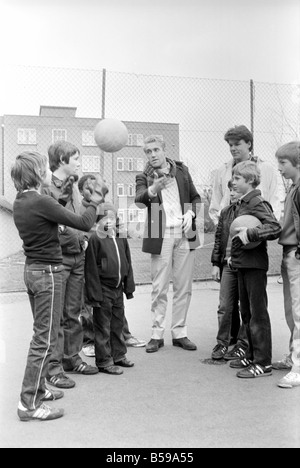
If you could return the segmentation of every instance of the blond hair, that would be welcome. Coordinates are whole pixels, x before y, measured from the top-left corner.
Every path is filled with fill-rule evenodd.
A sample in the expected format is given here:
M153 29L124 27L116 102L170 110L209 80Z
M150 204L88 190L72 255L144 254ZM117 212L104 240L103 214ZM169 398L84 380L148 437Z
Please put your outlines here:
M261 181L261 172L256 163L252 161L244 161L239 163L233 168L232 175L235 176L235 175L243 177L246 181L252 180L252 184L253 188L255 188L260 185Z

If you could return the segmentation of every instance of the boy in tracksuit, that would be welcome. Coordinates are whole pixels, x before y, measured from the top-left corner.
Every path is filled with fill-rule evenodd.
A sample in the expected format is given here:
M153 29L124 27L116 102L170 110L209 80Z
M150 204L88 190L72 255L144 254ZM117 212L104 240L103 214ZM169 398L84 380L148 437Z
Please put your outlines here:
M246 358L232 362L230 367L240 369L237 375L240 378L249 378L266 377L272 375L272 348L271 325L268 310L267 283L267 273L269 265L267 249L267 240L275 240L280 236L281 227L274 214L271 205L261 197L261 192L255 188L260 184L260 171L255 163L248 161L236 164L233 170L233 188L241 197L237 204L235 216L252 215L259 219L261 223L260 227L254 228L240 227L236 236L232 238L231 264L238 272L238 280L241 315L247 330L249 345ZM248 243L260 241L259 245L251 249L243 249Z
M117 214L113 205L106 203L100 207L104 210L95 232L91 236L86 253L85 271L86 291L87 299L93 307L93 315L95 335L95 344L96 364L100 372L118 376L124 372L119 367L134 367L133 363L126 358L127 349L123 334L124 316L124 292L127 299L131 299L135 290L135 286L129 245L127 239L118 235L117 230Z

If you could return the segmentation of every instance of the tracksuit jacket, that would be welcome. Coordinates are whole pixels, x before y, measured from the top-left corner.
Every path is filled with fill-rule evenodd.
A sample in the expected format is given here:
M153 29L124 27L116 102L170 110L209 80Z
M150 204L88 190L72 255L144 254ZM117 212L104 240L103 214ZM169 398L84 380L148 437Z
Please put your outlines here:
M263 225L261 227L253 228L248 228L247 233L250 242L262 241L256 248L247 250L243 248L244 246L239 238L233 239L231 253L232 267L236 269L259 269L268 270L269 266L269 262L267 248L267 241L279 238L281 231L281 226L274 215L273 210L270 204L262 198L260 190L257 189L250 192L235 204L235 218L244 215L251 215L257 217Z

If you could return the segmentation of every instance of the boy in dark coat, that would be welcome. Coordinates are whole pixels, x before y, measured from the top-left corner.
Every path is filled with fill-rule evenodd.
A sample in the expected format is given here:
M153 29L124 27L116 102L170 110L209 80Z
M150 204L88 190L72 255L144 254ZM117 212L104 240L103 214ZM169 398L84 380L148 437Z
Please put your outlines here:
M86 252L85 275L87 300L93 307L93 315L95 335L95 342L96 364L100 372L118 376L124 372L119 367L134 367L133 363L126 359L127 349L123 334L124 316L124 292L127 299L131 299L135 290L135 286L129 245L127 239L118 235L117 214L114 206L106 202L102 207L103 213L95 231L92 235Z
M277 239L281 232L281 227L274 214L271 205L261 197L261 192L255 188L260 184L260 170L254 162L246 161L236 165L233 170L233 188L241 197L237 203L235 217L246 215L252 215L259 219L261 226L254 228L240 227L236 236L232 238L231 264L238 272L238 280L240 304L242 319L246 327L249 342L249 346L246 358L232 362L230 366L241 370L236 374L240 378L249 378L266 377L272 375L272 348L271 325L268 310L267 281L267 274L269 263L267 248L267 241ZM248 244L259 240L260 244L254 248L248 249L243 248Z

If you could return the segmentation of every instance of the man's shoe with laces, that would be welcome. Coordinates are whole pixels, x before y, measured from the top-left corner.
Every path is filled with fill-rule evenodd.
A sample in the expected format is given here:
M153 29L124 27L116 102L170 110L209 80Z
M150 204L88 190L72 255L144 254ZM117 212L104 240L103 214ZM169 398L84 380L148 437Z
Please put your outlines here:
M212 359L216 360L220 360L223 359L226 354L228 350L228 348L223 345L219 344L213 349L212 355Z
M71 389L75 387L76 386L75 382L63 373L59 373L59 374L52 376L48 375L46 379L47 383L57 388L64 389Z
M295 387L299 387L300 385L300 373L290 372L283 378L279 381L278 386L278 387L287 389L291 389Z
M44 404L35 410L31 411L26 409L21 403L19 403L18 410L18 414L19 418L22 422L37 421L48 421L58 419L64 416L64 409L59 409L51 408Z
M186 337L178 339L173 339L173 346L182 348L183 349L189 351L195 351L197 350L197 346L193 343Z
M158 350L164 346L164 340L162 339L159 340L155 339L151 339L149 343L147 344L146 348L146 352L149 353L153 353L157 352Z

